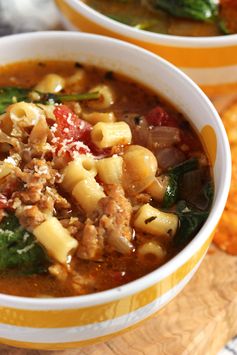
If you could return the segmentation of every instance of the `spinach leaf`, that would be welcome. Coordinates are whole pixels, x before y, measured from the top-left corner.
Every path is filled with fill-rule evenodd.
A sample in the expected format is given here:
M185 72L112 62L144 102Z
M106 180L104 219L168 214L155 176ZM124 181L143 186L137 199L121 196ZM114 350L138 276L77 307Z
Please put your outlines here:
M40 103L47 104L51 104L64 102L71 101L77 101L90 100L99 99L101 93L97 92L92 92L77 94L65 94L61 93L59 94L43 93L37 92L36 100L32 94L32 89L28 89L13 87L0 87L0 114L4 113L7 107L12 104L16 102L22 101Z
M77 94L59 94L43 93L37 92L37 93L40 97L38 101L34 101L34 102L48 104L60 103L64 102L73 101L79 101L90 100L99 99L100 97L100 93L96 91L97 92L92 92Z
M176 209L175 213L178 215L179 219L179 228L175 236L173 241L176 246L181 246L189 242L199 230L208 217L209 211L200 211L196 209L193 209L191 206L187 205L186 201L179 201L176 207Z
M161 9L176 17L190 18L191 19L205 21L211 20L217 15L219 10L218 5L215 0L151 0L147 2L155 8Z
M163 200L162 206L165 208L169 208L170 207L177 201L178 195L178 183L179 177L171 174L169 177L168 185L167 185Z
M175 166L169 170L169 174L172 175L180 176L187 172L188 172L197 168L198 166L198 159L196 158L192 158L187 160Z
M0 114L4 113L7 107L12 104L16 102L26 100L28 95L28 92L29 90L21 88L13 87L1 87L0 90Z
M186 173L195 169L198 167L198 160L195 158L191 158L172 168L168 171L169 176L169 180L164 197L163 202L163 206L164 208L168 208L172 206L177 200L178 196L179 182L180 178Z
M162 23L158 20L143 20L137 17L127 15L119 14L107 14L106 13L107 17L111 18L111 19L130 26L137 28L137 29L146 30L152 29L154 27L158 25L158 26ZM161 30L162 32L162 27Z
M46 271L49 264L49 260L47 259L46 255L40 245L36 241L34 236L30 233L23 229L20 225L17 218L12 214L4 218L4 219L0 224L0 271L5 271L13 269L20 273L31 274L37 273L41 273Z

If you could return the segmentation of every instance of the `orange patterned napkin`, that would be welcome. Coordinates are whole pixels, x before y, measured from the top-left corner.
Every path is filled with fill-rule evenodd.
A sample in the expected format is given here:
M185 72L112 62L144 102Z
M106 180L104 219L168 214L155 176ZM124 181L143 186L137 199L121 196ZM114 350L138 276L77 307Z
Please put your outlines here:
M233 104L226 110L222 116L223 122L225 126L231 147L232 157L232 178L230 191L225 209L222 216L221 220L218 226L217 231L214 238L214 243L220 248L230 254L237 255L237 103Z

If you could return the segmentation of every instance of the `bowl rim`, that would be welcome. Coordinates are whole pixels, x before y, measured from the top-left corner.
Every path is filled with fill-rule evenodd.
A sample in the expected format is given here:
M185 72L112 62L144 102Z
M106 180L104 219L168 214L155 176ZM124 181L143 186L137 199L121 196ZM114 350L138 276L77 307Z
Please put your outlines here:
M214 106L198 86L184 73L166 60L144 49L129 43L119 40L99 35L76 32L54 31L44 31L42 32L37 32L18 34L7 36L0 38L0 46L5 44L7 45L22 42L36 39L43 42L50 39L52 46L55 40L63 41L72 38L76 40L84 39L89 42L100 41L104 46L108 43L124 47L147 56L159 61L170 70L174 72L194 90L201 96L204 105L208 107L212 113L211 120L215 121L215 126L218 130L220 135L222 148L225 154L223 157L223 167L222 171L224 188L220 191L216 197L210 213L206 222L190 243L168 262L152 272L138 279L118 287L104 291L86 295L52 298L37 298L14 296L0 293L0 305L6 305L14 308L39 309L61 309L80 308L102 304L110 302L133 295L154 285L161 280L162 280L188 261L196 251L200 249L210 236L214 230L221 216L228 195L231 178L231 154L227 136L222 122ZM19 60L24 62L24 59Z
M203 47L201 48L210 47L216 47L220 46L222 47L234 45L237 45L237 34L224 35L218 36L196 37L180 36L161 34L138 29L111 19L99 12L94 9L85 3L81 0L62 0L71 5L74 10L78 11L82 14L87 17L94 22L115 33L119 33L124 36L150 43L165 45L175 46L180 47Z

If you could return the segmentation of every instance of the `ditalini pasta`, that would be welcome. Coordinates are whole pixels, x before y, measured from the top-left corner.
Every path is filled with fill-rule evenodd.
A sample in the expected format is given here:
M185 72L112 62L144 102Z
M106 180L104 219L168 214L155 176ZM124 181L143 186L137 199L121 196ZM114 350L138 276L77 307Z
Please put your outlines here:
M124 162L124 182L125 188L129 189L133 188L136 193L143 191L154 181L158 166L157 160L152 152L148 149L144 147L136 145L130 145L125 151L123 158Z
M92 142L99 148L107 148L112 147L116 145L126 145L131 143L132 136L130 128L128 124L124 122L107 123L103 122L100 122L94 125L91 134Z
M113 288L143 276L159 267L181 250L197 233L205 221L211 208L213 188L211 169L207 156L200 140L182 114L150 90L116 73L78 63L50 61L37 63L33 61L0 67L0 292L29 297L59 297L81 295Z
M146 233L158 236L168 236L172 237L176 233L178 226L178 218L175 214L171 213L163 212L156 208L155 208L148 204L145 204L139 209L135 217L134 222L134 226L140 230Z
M113 105L115 99L114 94L109 86L101 84L91 89L92 92L99 92L100 96L98 100L96 101L92 101L88 104L91 108L100 110L109 108L112 104Z
M81 68L82 69L79 69L72 75L66 78L65 83L68 86L76 85L78 91L78 86L80 90L84 90L84 88L86 84L87 79L86 78L86 74L85 70Z
M147 242L138 248L138 252L139 256L144 257L148 256L153 255L161 261L165 259L166 255L166 253L164 249L158 243L154 241L150 242Z
M98 175L102 182L103 182L107 184L120 184L122 183L123 169L123 159L121 156L115 155L111 157L98 160L97 165Z
M155 177L151 184L146 188L146 192L151 195L152 198L157 201L162 202L166 191L169 180L170 179L166 176L158 176L160 177Z
M77 201L86 213L90 214L91 213L97 209L98 203L105 195L103 189L100 184L96 182L97 181L93 178L88 176L88 177L82 180L76 184L72 191L72 195Z
M62 185L64 189L68 192L72 192L73 189L78 182L91 176L91 177L95 177L97 173L96 161L92 158L90 157L82 156L81 158L77 158L77 159L70 162L63 172L63 178Z
M9 107L9 116L13 124L17 125L21 127L26 127L33 126L38 122L41 117L45 117L44 113L40 108L35 105L31 103L21 102L19 102L14 104Z
M78 243L76 239L71 237L69 233L61 224L56 217L51 217L33 230L33 233L38 241L42 244L49 254L51 256L56 260L61 263L66 264L70 255L77 249Z
M83 119L90 123L94 125L99 122L104 122L109 123L116 122L116 117L114 113L112 112L105 113L97 112L93 112L91 113L84 113L83 115Z
M60 76L56 74L48 74L35 86L35 90L44 93L55 93L59 92L64 88L65 84L65 79Z

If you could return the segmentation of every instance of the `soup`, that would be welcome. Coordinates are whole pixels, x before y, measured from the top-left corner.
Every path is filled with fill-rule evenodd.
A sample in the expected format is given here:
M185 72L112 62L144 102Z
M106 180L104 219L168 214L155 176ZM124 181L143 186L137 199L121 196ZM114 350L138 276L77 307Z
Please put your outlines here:
M154 270L174 256L195 236L207 218L212 203L213 187L210 163L199 138L184 116L154 92L116 73L78 63L53 61L49 62L28 62L18 63L0 68L0 152L1 156L0 177L0 292L22 296L37 297L61 297L92 293L112 288L134 280Z
M237 33L237 0L222 0L218 1L210 0L182 0L178 1L174 0L84 0L84 2L96 10L102 13L112 19L139 29L158 33L182 36L214 36Z

